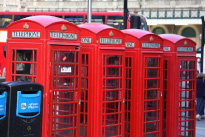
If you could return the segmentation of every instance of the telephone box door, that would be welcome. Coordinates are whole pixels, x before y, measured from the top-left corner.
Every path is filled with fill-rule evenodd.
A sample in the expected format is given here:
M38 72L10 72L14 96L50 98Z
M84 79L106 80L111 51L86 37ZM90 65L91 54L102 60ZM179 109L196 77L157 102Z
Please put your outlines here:
M162 82L163 77L162 76L163 70L162 72L163 66L163 60L162 55L156 54L144 54L143 59L143 66L144 64L143 70L144 78L143 83L144 83L142 88L143 88L144 110L144 115L143 113L144 119L142 119L144 124L144 137L151 137L149 136L157 137L161 137L162 133L162 93L163 89Z
M124 101L125 103L124 94L124 52L120 51L112 51L102 50L101 53L101 63L103 75L102 80L102 87L103 87L101 95L102 99L102 137L122 137L124 132Z
M179 95L179 137L194 137L195 135L195 103L196 85L196 58L194 57L180 57L178 58L179 72L178 70L179 78L179 93L176 93L176 95Z
M50 90L50 105L49 116L51 124L50 123L49 132L49 136L52 137L75 137L79 136L79 111L80 103L79 96L80 98L79 85L80 85L79 80L79 64L80 60L79 55L79 51L75 50L75 46L64 47L58 46L52 46L51 49L51 69Z

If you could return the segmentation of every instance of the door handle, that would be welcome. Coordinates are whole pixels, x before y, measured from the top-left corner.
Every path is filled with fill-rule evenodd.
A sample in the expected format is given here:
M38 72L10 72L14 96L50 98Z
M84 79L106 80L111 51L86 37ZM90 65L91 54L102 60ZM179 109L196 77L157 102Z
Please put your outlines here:
M81 105L81 99L79 99L78 104Z
M124 105L125 101L125 99L124 97L122 102L123 102Z

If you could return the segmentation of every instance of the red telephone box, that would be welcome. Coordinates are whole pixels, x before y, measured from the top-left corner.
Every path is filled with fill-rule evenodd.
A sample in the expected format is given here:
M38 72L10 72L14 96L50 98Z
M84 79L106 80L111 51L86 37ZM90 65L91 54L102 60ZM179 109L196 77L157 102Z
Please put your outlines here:
M196 84L196 72L197 74L196 63L197 63L195 49L196 43L189 39L178 35L170 34L164 34L160 35L164 40L163 46L164 50L164 91L165 95L164 112L164 123L167 125L164 125L164 136L168 137L172 136L187 137L195 137L195 106Z
M80 97L80 73L79 75L80 70L81 60L79 51L81 35L80 34L80 28L73 24L59 18L48 16L32 16L15 22L8 26L7 57L7 70L6 81L29 81L41 83L44 87L43 118L42 137L60 137L65 136L74 137L79 136L79 127L80 114L79 116L80 106L78 104Z
M159 36L154 34L147 31L140 30L134 29L129 30L122 30L126 35L125 45L126 47L125 53L126 63L125 68L126 66L125 87L125 132L124 136L129 137L162 137L162 102L163 80L162 76L163 72L163 53L162 40Z
M81 136L86 137L112 137L110 136L120 137L124 136L124 100L124 64L125 66L124 59L125 54L124 51L125 50L124 43L124 34L120 31L111 27L106 25L98 24L90 23L92 24L83 24L78 26L82 29L82 36L81 40L82 44L82 57L81 90L81 99L83 104L81 108L81 118L80 122L81 128Z

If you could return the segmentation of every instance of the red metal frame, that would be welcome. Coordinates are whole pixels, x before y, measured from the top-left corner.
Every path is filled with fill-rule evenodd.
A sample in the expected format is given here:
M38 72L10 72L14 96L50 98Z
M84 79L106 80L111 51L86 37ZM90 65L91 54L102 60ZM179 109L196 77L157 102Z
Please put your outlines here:
M68 48L57 46L52 46L51 49L51 72L50 95L49 112L50 110L49 122L53 122L50 124L49 131L49 135L47 136L60 137L65 137L69 136L70 137L74 137L79 136L79 132L80 106L79 102L80 94L79 86L80 84L80 73L79 75L81 61L79 57L79 51L75 49L75 46L71 46ZM64 69L69 68L68 71Z
M178 35L170 34L163 34L159 35L164 39L164 63L166 63L165 67L164 76L165 81L166 85L164 83L164 88L166 99L166 104L164 104L164 119L166 122L166 129L164 129L164 136L169 137L169 136L190 137L195 137L195 106L196 84L196 63L195 48L196 44L191 40ZM177 75L171 75L175 73Z
M125 91L132 91L126 96L126 104L130 103L130 110L125 112L125 115L129 114L131 119L130 121L126 122L125 129L126 129L125 136L131 137L146 136L157 136L162 137L162 97L161 95L163 87L162 78L163 62L162 39L158 36L149 32L135 29L129 30L122 30L126 34L126 80L129 81L126 85ZM131 65L131 71L128 70L130 69L127 65ZM130 125L130 128L127 128L127 124ZM129 86L127 84L130 83Z
M84 24L78 26L83 30L81 31L82 37L82 55L87 54L89 59L88 66L88 106L87 110L88 114L87 122L87 136L89 137L104 136L104 137L111 136L122 137L124 130L124 106L123 102L124 94L124 71L125 67L124 62L124 34L118 30L105 25L99 24L94 24ZM112 40L116 39L120 39L122 43L102 43L100 38L104 38ZM86 136L84 133L82 137Z
M7 55L7 74L6 79L7 81L16 80L17 76L26 77L31 77L33 82L41 83L44 87L43 116L42 133L42 137L46 137L52 134L55 136L58 134L68 134L65 136L78 136L79 134L80 126L76 123L80 123L80 106L78 105L80 97L80 92L78 92L80 83L80 70L81 66L80 49L80 41L81 37L80 32L80 28L73 24L66 21L62 19L49 16L35 16L23 19L11 24L8 26ZM76 58L78 55L78 61L65 63L61 62L55 62L54 51L64 54L64 55L73 51ZM60 84L58 84L58 89L55 89L55 85L54 78L60 78L59 82L65 83L61 80L63 79L67 81L67 83L75 83L75 86L71 87L64 85L63 89L60 87L59 89ZM65 126L71 126L71 123L65 124L65 119L61 118L66 116L67 120L77 119L77 121L72 123L73 127L63 128ZM19 60L19 51L24 51L23 54L25 54L28 50L30 53L30 60L26 59L29 55L29 53L22 56L23 60ZM56 73L59 75L54 75L54 67L59 70L59 69L56 65L65 65L65 68L60 67L60 70L62 73ZM32 67L30 67L30 71L21 72L26 64L32 64ZM67 99L62 99L67 95L71 98L72 94L74 95L72 103ZM76 106L75 112L71 111L70 105ZM61 58L66 61L71 56L67 57L62 55ZM13 71L16 70L17 63L19 63L19 72ZM69 129L73 128L77 131L72 131L72 135L70 134ZM78 68L73 75L72 73L75 68ZM67 73L71 75L66 76L65 77L63 73ZM52 128L52 123L57 124ZM70 119L69 115L74 116ZM74 77L74 81L70 80ZM59 120L54 120L59 117ZM24 80L28 82L28 79ZM12 63L14 64L12 67ZM77 82L73 82L76 80Z

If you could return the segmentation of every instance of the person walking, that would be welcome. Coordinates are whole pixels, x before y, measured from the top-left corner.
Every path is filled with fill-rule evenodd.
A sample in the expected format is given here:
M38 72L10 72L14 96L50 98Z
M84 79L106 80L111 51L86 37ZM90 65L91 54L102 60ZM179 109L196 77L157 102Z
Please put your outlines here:
M205 97L205 83L203 79L204 77L205 79L205 76L201 73L200 72L197 76L197 91L196 96L197 100L196 111L196 118L199 122L201 119L204 119L204 113Z

